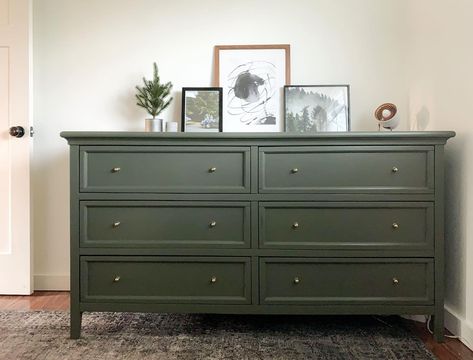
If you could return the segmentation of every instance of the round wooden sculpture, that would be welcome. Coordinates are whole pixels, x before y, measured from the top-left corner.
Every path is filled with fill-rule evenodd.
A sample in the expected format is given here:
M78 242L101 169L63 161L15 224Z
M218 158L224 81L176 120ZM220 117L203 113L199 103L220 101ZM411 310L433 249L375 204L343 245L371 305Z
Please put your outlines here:
M392 130L399 125L399 117L396 117L397 111L397 106L391 103L384 103L378 107L375 111L375 117L378 121L378 130L380 130L381 126L386 129Z
M397 106L391 103L385 103L381 105L375 110L375 116L377 120L382 121L387 121L392 119L397 113Z

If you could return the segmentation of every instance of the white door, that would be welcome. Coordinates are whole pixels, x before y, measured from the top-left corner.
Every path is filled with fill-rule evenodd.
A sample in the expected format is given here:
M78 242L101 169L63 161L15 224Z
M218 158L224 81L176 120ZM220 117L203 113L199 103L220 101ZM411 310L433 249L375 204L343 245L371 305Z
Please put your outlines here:
M30 237L30 179L29 170L30 154L32 142L30 137L31 89L31 0L0 0L0 294L32 294L32 261ZM26 133L20 138L22 127ZM15 135L19 137L10 136L10 130Z

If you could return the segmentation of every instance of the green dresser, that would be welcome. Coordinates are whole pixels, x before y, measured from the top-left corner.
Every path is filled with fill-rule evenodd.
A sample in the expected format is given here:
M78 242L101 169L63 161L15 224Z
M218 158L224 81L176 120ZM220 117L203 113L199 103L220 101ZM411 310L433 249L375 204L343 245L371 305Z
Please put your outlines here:
M433 314L435 337L440 342L443 338L444 242L444 145L454 132L381 132L321 133L317 135L212 133L62 132L70 144L71 218L71 339L80 337L82 312L88 311L176 312L252 314Z

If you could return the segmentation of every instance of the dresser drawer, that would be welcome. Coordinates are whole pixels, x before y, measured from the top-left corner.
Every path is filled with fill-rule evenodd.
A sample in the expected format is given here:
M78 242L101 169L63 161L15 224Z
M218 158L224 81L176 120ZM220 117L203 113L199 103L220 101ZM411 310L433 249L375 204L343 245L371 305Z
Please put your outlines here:
M81 300L87 302L111 302L148 303L237 304L249 304L251 300L251 271L250 258L214 258L192 257L139 257L123 256L109 257L88 256L81 258Z
M87 146L81 147L80 156L80 192L157 192L180 193L248 193L250 189L250 147L201 147L191 146L187 147L167 146Z
M433 203L427 202L261 202L259 206L260 226L260 248L288 249L362 250L421 250L433 252Z
M81 224L80 241L82 247L133 247L200 248L250 248L250 202L215 202L155 201L82 201L80 205L81 209Z
M433 148L426 146L310 146L306 147L260 147L260 192L300 192L353 192L428 193L433 192L434 183L433 176Z
M429 259L306 259L284 258L262 258L260 264L260 300L262 304L370 304L395 304L428 305L433 303L433 260Z

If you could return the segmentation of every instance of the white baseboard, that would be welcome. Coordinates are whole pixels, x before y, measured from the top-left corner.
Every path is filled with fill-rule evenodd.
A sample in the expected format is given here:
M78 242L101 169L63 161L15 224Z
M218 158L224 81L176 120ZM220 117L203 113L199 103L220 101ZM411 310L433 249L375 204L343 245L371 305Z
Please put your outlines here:
M445 306L445 326L450 332L456 336L459 336L461 341L468 347L473 350L473 324L460 316L447 306Z
M36 274L34 277L34 290L61 291L70 291L70 279L69 275L57 275Z

